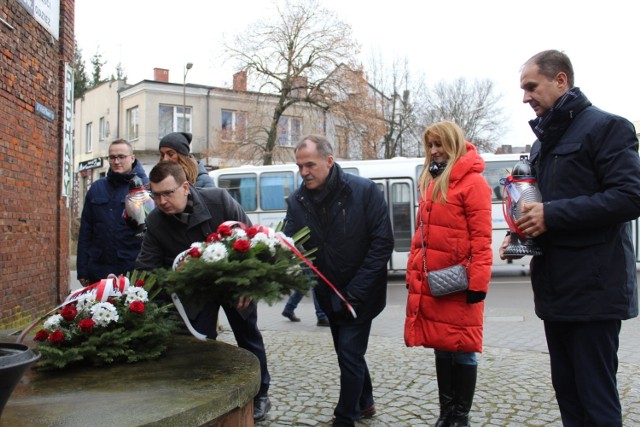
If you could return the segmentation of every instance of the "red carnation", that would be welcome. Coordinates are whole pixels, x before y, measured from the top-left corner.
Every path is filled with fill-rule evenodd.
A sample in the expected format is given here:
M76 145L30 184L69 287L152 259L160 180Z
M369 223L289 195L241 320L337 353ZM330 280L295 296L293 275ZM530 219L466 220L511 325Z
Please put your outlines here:
M256 237L255 236L256 234L260 232L260 231L257 227L253 226L250 226L246 231L247 236L250 238Z
M81 320L78 324L78 326L83 332L88 333L92 332L94 327L95 323L92 319L89 318Z
M241 253L245 253L250 250L251 246L250 242L248 240L244 239L239 239L233 243L233 247L236 251Z
M76 317L77 313L75 306L71 305L65 305L67 306L63 307L60 313L63 318L68 321L72 321Z
M218 233L214 232L214 233L209 234L206 239L206 243L211 243L219 241L221 238L221 237Z
M40 329L35 335L33 339L35 341L43 342L47 340L49 336L49 335L44 329Z
M135 283L135 286L138 287L143 287L145 284L144 280L140 279L137 279Z
M199 248L195 247L192 247L192 248L188 250L187 254L193 258L199 258L202 254L202 253Z
M229 225L223 224L221 224L218 228L217 232L224 237L233 235L232 234L232 229Z
M134 301L130 303L129 308L130 311L136 313L140 314L144 312L145 310L145 306L143 302L141 301Z
M55 330L49 335L48 339L51 344L58 344L64 341L64 336L63 332L59 330Z

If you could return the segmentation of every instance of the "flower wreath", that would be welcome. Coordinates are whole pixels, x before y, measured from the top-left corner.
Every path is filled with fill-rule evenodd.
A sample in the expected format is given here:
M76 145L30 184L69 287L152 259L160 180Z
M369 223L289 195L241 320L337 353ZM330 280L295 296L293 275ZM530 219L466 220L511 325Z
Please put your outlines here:
M180 298L192 303L201 304L212 302L235 304L240 297L246 296L272 304L278 301L294 289L305 294L314 283L310 270L303 263L301 259L292 249L300 250L309 237L310 230L306 227L291 238L276 230L258 225L249 227L239 222L224 222L202 242L194 242L188 250L179 254L174 261L173 269L159 269L154 272L159 282L169 294L176 293ZM315 250L305 252L306 257Z
M149 293L156 280L146 273L134 271L131 276L132 286L128 277L112 275L69 296L65 302L51 311L24 331L18 341L22 341L27 334L43 320L42 328L36 332L33 338L41 355L37 369L61 369L73 364L87 364L97 366L119 362L130 363L157 358L166 350L170 337L177 327L177 320L174 315L169 314L170 305L159 306L151 300Z

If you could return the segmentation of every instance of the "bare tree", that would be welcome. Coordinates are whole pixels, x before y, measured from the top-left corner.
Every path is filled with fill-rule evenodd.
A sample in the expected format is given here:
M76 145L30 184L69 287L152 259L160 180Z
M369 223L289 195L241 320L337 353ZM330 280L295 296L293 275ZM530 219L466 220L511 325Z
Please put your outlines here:
M334 101L329 108L335 130L336 148L336 154L339 158L350 159L377 159L381 150L383 138L386 131L384 118L380 113L381 105L387 105L387 101L365 78L363 70L352 70L345 66L341 66L335 72L340 74L339 79L342 83L343 94L334 94Z
M494 92L494 84L490 79L478 80L471 83L464 78L459 78L450 83L442 81L426 92L422 101L422 110L419 115L421 123L425 126L444 120L450 120L456 122L465 132L467 139L474 143L480 152L493 152L499 139L503 135L505 119L503 111L499 104L503 96Z
M413 79L410 70L408 60L395 60L390 67L385 66L380 54L371 57L368 80L380 95L378 109L378 115L384 121L385 129L381 144L384 158L391 158L397 156L416 156L419 152L420 138L422 127L418 125L416 117L417 107L414 102L415 94L423 92L424 83L422 78Z
M227 52L255 81L259 92L273 94L278 98L269 103L273 107L271 118L265 129L266 137L260 145L263 151L263 164L272 164L277 150L278 127L285 112L297 104L315 105L321 109L328 109L333 101L326 94L335 94L340 84L334 71L341 63L351 65L358 50L357 44L353 41L351 27L338 19L335 13L320 7L318 0L302 0L298 2L286 0L277 7L277 17L271 21L263 21L251 26L237 37L234 43L225 45Z

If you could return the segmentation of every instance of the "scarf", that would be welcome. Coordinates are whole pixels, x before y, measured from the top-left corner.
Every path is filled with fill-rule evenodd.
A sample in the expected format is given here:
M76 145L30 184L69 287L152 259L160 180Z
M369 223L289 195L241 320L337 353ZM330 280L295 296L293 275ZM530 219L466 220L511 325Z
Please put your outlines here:
M441 174L445 169L447 165L447 161L440 163L438 163L432 160L430 163L429 168L429 172L434 179Z
M337 192L338 183L336 167L332 167L331 169L325 185L322 190L308 190L309 197L313 204L317 206L322 206L320 205L328 206L333 199Z
M534 133L542 143L551 143L545 145L552 145L560 139L578 113L592 104L580 90L578 87L574 87L561 96L556 102L553 107L542 116L530 121L529 123Z

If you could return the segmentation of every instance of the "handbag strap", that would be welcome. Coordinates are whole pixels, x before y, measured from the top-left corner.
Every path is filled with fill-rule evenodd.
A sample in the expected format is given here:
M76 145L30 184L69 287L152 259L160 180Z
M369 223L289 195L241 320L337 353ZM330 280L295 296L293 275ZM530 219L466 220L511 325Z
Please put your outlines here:
M420 231L423 260L423 268L426 276L428 273L426 259L426 251L423 230L423 224L421 214L421 208L422 204L420 202L418 209L418 215ZM463 266L467 269L471 261L471 256L470 254L465 265Z
M422 251L423 259L423 268L426 276L428 273L426 261L426 252L424 239L423 230L423 224L421 214L421 209L422 203L419 203L418 211L421 242Z

